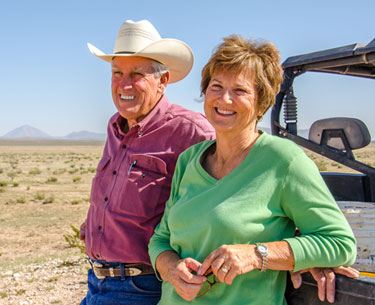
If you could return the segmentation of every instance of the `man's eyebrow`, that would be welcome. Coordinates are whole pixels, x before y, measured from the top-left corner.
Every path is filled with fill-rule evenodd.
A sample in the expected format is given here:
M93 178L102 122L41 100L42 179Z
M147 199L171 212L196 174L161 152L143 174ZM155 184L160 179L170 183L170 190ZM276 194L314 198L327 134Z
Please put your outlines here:
M112 69L119 69L119 67L114 63L112 63L111 68Z

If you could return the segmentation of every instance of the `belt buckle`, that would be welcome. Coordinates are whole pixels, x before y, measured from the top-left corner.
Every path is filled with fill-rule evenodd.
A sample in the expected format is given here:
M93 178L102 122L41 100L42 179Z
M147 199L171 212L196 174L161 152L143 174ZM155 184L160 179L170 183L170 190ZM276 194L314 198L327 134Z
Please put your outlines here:
M141 274L142 272L142 270L138 268L134 267L129 267L127 268L130 276L136 276Z
M105 279L106 276L99 275L97 271L99 270L97 269L100 269L104 266L100 263L96 262L92 262L92 265L93 271L95 275L98 279Z

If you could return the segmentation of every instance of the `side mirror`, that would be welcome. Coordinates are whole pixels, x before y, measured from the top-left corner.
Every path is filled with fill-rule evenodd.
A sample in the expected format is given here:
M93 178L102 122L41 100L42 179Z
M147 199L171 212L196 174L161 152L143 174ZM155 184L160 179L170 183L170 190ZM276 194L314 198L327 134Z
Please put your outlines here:
M353 118L342 118L329 118L316 121L312 125L309 132L309 140L310 140L320 145L326 145L339 150L352 150L361 148L367 146L371 141L371 137L368 128L361 120Z

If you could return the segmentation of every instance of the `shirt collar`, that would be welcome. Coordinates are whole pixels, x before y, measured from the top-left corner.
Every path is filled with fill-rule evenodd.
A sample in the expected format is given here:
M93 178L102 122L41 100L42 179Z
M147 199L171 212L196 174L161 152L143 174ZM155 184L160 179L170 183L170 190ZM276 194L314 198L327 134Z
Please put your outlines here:
M155 106L151 111L145 118L133 126L131 130L136 129L139 136L151 130L167 119L165 115L170 106L170 103L166 96L167 95L163 95L159 102ZM122 139L126 134L122 131L120 127L125 119L117 112L117 116L114 121L112 125L116 136L117 137Z

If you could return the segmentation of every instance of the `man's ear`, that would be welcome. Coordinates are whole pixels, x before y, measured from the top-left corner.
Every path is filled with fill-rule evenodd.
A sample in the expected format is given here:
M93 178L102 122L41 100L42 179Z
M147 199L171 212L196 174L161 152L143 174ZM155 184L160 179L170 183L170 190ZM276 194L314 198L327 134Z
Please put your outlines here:
M165 93L164 92L165 90L169 81L170 75L169 71L166 71L168 72L163 73L161 77L160 78L159 92Z

